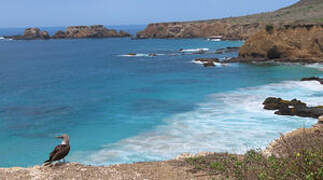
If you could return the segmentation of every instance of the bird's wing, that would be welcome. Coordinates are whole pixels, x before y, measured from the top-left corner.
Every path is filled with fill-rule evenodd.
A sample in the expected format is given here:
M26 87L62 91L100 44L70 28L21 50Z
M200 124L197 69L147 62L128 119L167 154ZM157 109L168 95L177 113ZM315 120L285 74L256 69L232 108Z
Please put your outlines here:
M61 152L62 146L63 145L57 145L54 150L50 153L50 155L49 159L52 160L53 160L53 158L60 150Z
M59 160L63 158L68 154L69 150L69 146L65 145L60 145L56 146L54 150L51 154L50 159L53 161Z

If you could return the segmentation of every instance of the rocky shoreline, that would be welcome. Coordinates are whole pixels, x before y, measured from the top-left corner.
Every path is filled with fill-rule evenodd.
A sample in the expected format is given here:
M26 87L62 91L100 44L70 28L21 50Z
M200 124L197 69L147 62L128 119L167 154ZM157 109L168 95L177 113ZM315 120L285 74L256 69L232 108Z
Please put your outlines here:
M122 180L142 180L147 179L170 180L168 179L177 180L195 179L198 180L221 179L236 179L233 174L227 175L225 172L221 173L211 173L198 168L198 170L196 165L188 163L200 159L204 160L211 159L215 157L227 157L237 159L243 159L245 155L216 153L210 152L201 152L203 153L193 154L186 153L179 155L175 160L152 162L143 162L131 164L123 164L107 166L92 166L75 163L60 163L49 167L47 166L37 166L25 168L20 167L0 168L0 179L16 180L27 179L51 180L64 179L68 180L77 179L85 179ZM280 157L288 156L289 151L285 145L288 143L293 144L295 152L301 149L304 142L302 141L297 141L300 137L304 138L304 133L309 139L310 143L312 138L316 139L323 140L323 118L322 116L318 118L318 123L311 128L300 128L282 135L281 137L273 141L269 144L267 148L262 151L263 156L268 158L273 155Z
M116 30L107 28L102 25L95 25L91 26L68 26L65 31L59 30L52 36L51 37L47 31L42 31L38 28L26 28L23 35L5 36L4 37L5 39L22 40L38 40L59 39L71 39L92 38L107 38L126 37L130 37L132 36L128 33L124 31L117 32Z

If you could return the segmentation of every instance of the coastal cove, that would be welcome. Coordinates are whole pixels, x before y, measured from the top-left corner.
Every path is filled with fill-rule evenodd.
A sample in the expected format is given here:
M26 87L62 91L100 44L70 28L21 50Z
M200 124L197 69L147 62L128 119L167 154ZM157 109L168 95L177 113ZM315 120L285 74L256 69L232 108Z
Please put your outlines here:
M105 165L146 161L155 161L172 159L184 152L195 153L204 151L217 152L243 153L252 148L264 148L283 133L305 126L309 127L316 123L317 119L276 115L263 109L262 102L270 95L290 100L296 97L312 106L320 105L323 100L323 86L318 82L313 81L301 82L301 78L314 76L323 77L323 66L319 64L306 65L265 63L253 64L231 63L225 66L206 68L193 62L197 58L215 57L221 60L238 56L238 52L229 52L218 54L182 54L179 49L186 52L202 48L211 51L228 47L237 47L242 45L243 41L222 41L214 42L203 39L156 39L132 40L128 38L114 38L112 39L101 39L13 41L0 40L0 74L1 82L0 91L2 95L0 103L0 135L1 145L0 152L5 155L0 160L0 167L21 166L31 166L42 163L47 157L52 145L57 143L52 137L61 133L68 133L71 138L71 154L67 157L67 161L93 165ZM136 56L128 56L129 52ZM149 54L156 54L152 58ZM23 151L27 147L29 151Z

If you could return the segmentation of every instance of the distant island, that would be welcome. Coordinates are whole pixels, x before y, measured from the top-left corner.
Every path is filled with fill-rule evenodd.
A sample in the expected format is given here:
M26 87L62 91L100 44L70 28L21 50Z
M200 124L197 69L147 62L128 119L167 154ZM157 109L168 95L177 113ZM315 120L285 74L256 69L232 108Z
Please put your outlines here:
M116 30L112 29L108 29L102 25L95 25L91 26L71 26L67 27L65 31L59 30L52 36L51 37L47 31L42 31L38 28L26 28L23 35L5 36L3 37L7 39L20 40L37 40L58 39L70 39L91 38L102 38L123 37L128 37L132 36L128 33L123 31L117 32Z

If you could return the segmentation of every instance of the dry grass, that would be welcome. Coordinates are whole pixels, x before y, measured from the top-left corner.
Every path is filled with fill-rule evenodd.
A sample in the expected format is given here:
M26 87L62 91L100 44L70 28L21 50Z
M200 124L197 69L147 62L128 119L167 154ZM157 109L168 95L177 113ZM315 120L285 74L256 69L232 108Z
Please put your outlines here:
M229 154L219 154L217 153L204 157L189 158L184 161L192 167L190 171L195 172L202 171L207 172L211 175L215 175L220 174L227 178L252 180L254 179L293 180L298 179L315 180L319 180L323 179L323 129L312 128L308 129L297 130L294 134L286 136L282 135L280 139L276 143L272 150L276 152L267 157L263 155L263 152L259 150L251 150L241 156Z

